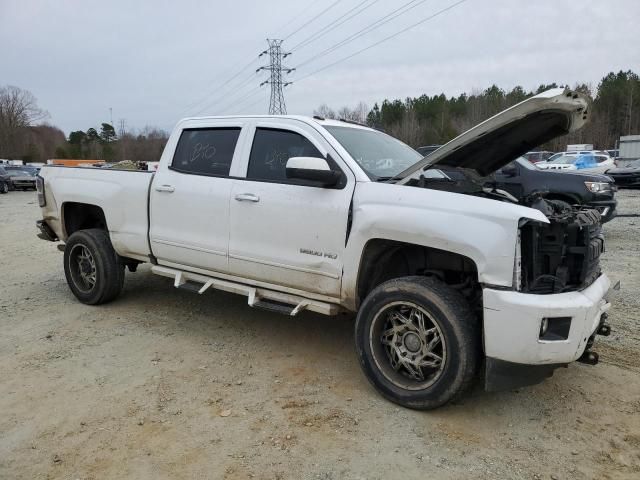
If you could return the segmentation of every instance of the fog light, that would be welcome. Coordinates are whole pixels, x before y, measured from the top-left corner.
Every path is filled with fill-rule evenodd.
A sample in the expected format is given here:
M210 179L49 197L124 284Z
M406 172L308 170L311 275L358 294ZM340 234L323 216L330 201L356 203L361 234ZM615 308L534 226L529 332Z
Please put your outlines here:
M542 338L547 333L548 327L548 318L543 318L541 324L539 337Z
M560 341L568 339L569 335L572 317L548 317L542 319L540 330L539 339L547 341Z

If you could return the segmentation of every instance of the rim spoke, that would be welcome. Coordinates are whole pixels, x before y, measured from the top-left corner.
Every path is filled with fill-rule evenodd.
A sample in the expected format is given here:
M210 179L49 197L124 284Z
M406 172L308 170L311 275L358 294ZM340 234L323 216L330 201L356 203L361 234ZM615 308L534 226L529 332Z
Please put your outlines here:
M431 367L429 368L439 367L442 363L442 357L439 356L430 352L425 352L422 356L417 362L419 366L424 367Z
M398 321L400 325L407 327L411 327L411 321L398 311L396 311L391 314L392 318L393 318Z
M427 350L430 352L439 344L441 343L441 338L438 332L434 332L434 338L429 341L427 345Z
M396 349L392 348L388 350L388 353L391 366L396 372L401 367L400 358Z
M405 359L401 360L403 366L409 375L416 380L420 381L424 381L424 375L419 367L415 366L412 362L410 362Z

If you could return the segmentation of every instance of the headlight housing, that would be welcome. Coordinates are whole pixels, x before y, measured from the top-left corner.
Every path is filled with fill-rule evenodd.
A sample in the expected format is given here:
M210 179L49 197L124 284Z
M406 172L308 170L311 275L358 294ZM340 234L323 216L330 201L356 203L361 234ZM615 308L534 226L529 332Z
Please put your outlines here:
M595 193L601 193L607 191L612 191L611 184L607 182L593 182L587 181L585 182L584 182L586 187L590 192Z
M516 241L514 261L513 276L512 284L515 291L520 291L522 287L522 270L521 247L521 230L519 227L517 231Z

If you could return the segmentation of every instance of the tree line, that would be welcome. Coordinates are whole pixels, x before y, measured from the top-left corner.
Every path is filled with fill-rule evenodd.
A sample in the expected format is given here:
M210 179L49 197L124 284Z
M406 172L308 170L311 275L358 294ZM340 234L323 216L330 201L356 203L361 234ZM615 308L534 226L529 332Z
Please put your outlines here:
M344 107L336 111L325 104L315 110L314 114L329 118L343 118L360 122L381 129L414 147L432 144L443 144L475 125L503 110L545 90L558 87L556 83L540 85L536 90L527 91L519 85L507 91L495 85L485 89L450 97L442 94L432 96L424 95L412 98L385 100L368 110L361 101L355 108ZM640 133L640 77L632 71L621 71L617 73L612 72L603 77L595 89L584 83L575 85L573 89L590 96L592 103L590 120L585 127L569 135L555 139L540 148L555 151L563 151L570 143L593 143L595 148L602 149L615 148L620 136Z
M118 134L110 123L102 123L98 130L92 126L86 130L72 131L67 138L62 130L46 123L49 118L49 113L40 108L34 95L29 91L13 86L0 87L0 158L22 160L26 162L45 162L51 158L92 159L110 161L117 161L129 159L142 162L158 161L169 135L166 131L151 127L146 127L139 131L126 131L122 129Z
M159 129L147 127L140 131L126 131L122 128L118 133L110 123L102 123L98 129L92 127L71 132L67 138L58 127L47 124L48 113L39 107L36 99L30 92L14 86L0 87L0 158L21 159L30 162L43 162L51 158L82 158L115 161L130 159L145 162L158 161L168 138L168 133ZM414 147L431 144L443 144L466 130L506 108L538 93L559 86L555 83L540 85L537 89L528 91L519 86L506 91L495 84L485 89L448 97L443 93L431 96L425 94L414 98L384 100L370 109L361 101L354 108L344 107L336 111L325 104L315 110L314 114L329 118L342 118L367 124L385 131ZM640 133L640 78L634 71L610 72L600 80L596 88L584 83L575 85L574 89L588 95L592 100L590 122L583 128L567 136L556 139L540 148L561 152L569 143L593 143L597 149L606 149L615 147L620 136Z

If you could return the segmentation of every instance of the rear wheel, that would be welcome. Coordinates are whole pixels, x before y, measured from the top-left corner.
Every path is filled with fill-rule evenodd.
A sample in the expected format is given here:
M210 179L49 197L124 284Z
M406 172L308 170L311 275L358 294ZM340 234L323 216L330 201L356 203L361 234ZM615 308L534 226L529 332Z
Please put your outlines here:
M64 259L64 267L67 283L74 294L82 303L95 305L109 302L116 298L121 292L124 282L124 265L112 246L107 232L99 229L79 230L70 236L65 246Z
M466 299L453 289L438 280L427 277L404 277L386 282L378 286L367 296L360 309L356 322L356 347L364 373L380 393L388 399L403 406L418 409L433 409L448 403L463 394L471 386L480 362L480 335L478 323Z

